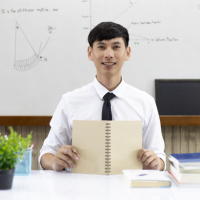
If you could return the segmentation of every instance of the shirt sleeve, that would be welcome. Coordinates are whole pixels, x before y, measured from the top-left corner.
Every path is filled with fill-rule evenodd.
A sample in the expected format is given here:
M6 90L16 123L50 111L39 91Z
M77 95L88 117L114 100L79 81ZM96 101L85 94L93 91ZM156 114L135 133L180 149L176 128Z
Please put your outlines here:
M163 160L164 164L164 171L166 168L166 156L164 152L165 145L164 142L162 135L161 128L160 120L156 105L154 100L153 98L151 99L150 108L148 112L148 115L146 120L147 122L145 127L143 127L143 148L146 149L153 151L157 156Z
M72 124L70 121L70 115L68 106L66 98L62 97L62 98L59 103L54 114L50 123L51 128L48 136L44 141L43 145L40 151L40 155L38 159L39 164L41 169L43 169L40 162L41 161L41 157L46 153L51 153L55 155L58 149L63 145L71 145L72 143L71 131L70 124Z

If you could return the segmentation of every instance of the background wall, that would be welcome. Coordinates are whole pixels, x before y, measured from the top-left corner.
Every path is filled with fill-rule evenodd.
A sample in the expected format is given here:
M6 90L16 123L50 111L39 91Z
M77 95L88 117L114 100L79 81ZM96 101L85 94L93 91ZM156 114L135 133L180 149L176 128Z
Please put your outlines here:
M200 0L78 0L71 1L61 0L31 0L27 1L23 0L1 0L0 7L0 71L1 75L0 82L0 115L4 116L7 115L52 115L60 99L62 94L75 89L93 81L95 74L95 68L92 62L88 61L86 49L88 48L87 37L91 28L103 21L112 21L123 25L128 29L130 36L130 46L132 49L131 59L125 63L122 72L124 78L126 82L154 96L154 79L198 79L200 74L200 58L199 54L200 44L199 30L200 28Z

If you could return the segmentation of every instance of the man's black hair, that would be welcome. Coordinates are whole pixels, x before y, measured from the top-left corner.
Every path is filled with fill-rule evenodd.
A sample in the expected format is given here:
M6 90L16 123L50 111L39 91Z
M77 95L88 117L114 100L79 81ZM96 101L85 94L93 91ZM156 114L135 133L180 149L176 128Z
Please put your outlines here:
M102 22L93 28L90 32L88 36L88 41L90 46L93 48L93 43L96 41L108 40L113 39L119 37L121 37L124 41L126 49L128 46L129 39L129 35L127 29L119 24L118 24L111 22Z

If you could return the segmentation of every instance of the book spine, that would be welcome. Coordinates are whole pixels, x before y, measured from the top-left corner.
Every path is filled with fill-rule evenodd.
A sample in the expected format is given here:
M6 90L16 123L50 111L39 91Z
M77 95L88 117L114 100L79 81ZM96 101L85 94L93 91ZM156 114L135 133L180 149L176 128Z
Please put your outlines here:
M111 171L111 125L110 123L106 123L105 136L105 173L108 175Z

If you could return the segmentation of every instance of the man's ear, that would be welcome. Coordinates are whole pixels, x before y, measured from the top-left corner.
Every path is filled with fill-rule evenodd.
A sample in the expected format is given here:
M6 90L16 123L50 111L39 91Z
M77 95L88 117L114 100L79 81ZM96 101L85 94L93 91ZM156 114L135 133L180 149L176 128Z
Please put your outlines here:
M131 53L131 49L128 45L127 49L125 61L128 61L130 58Z
M91 61L93 61L92 56L92 47L90 45L87 50L88 54L88 59Z

